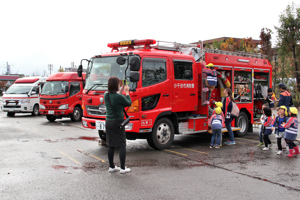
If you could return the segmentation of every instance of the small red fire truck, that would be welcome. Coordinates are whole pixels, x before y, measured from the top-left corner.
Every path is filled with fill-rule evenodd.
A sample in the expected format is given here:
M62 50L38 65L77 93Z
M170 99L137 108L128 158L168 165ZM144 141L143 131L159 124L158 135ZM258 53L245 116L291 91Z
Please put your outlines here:
M104 98L104 94L107 90L107 81L109 77L116 76L120 79L126 79L129 84L132 104L127 110L131 122L125 127L127 139L147 139L149 145L155 149L164 149L169 147L172 143L176 134L189 134L205 132L209 132L208 120L214 108L214 101L222 101L224 88L231 88L237 104L240 110L240 114L232 123L233 130L238 136L242 136L252 131L253 123L261 116L263 100L272 82L271 76L272 70L270 63L259 54L251 54L243 52L230 52L217 50L203 49L201 43L184 45L185 44L162 42L150 39L143 40L133 40L111 43L107 46L113 49L110 53L94 56L89 60L85 59L88 63L86 83L83 93L83 114L82 123L85 128L97 129L101 139L105 141L105 118L106 112ZM209 104L205 104L208 93L203 91L203 79L207 78L203 70L205 63L213 63L218 73L218 84L212 93ZM82 69L82 61L77 73L81 77Z
M40 103L39 110L41 115L46 115L47 119L52 122L63 117L70 117L72 121L80 121L82 117L82 108L81 110L82 102L82 92L84 87L85 73L79 78L76 72L60 72L51 75L48 77L40 95Z

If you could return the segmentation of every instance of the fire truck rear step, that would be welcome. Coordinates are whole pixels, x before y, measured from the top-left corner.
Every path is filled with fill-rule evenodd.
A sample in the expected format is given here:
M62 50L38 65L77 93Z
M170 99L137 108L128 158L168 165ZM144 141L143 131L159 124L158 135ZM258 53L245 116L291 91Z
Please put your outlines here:
M238 131L242 129L239 127L232 127L232 131ZM225 128L223 128L222 131L222 133L225 133L229 131ZM209 130L208 133L212 133L212 130Z

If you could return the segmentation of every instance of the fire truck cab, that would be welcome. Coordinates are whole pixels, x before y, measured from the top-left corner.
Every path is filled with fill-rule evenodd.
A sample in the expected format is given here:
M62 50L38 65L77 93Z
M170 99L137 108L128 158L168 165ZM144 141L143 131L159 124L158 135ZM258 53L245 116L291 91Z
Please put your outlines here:
M261 113L261 106L265 93L261 93L259 89L264 90L271 86L272 67L266 59L262 59L260 54L253 57L242 53L235 55L231 52L203 49L200 45L191 44L185 45L177 43L157 42L151 39L145 40L133 40L107 44L113 50L109 53L92 57L88 62L86 85L83 91L83 114L82 123L85 128L97 129L101 139L105 141L105 120L106 112L104 98L104 94L107 90L107 82L110 77L115 76L121 79L126 79L129 84L132 104L127 110L130 120L129 124L125 127L127 139L147 139L149 145L155 149L164 149L169 147L172 143L176 134L189 134L205 132L209 132L208 120L214 108L214 102L223 100L223 90L230 87L234 93L234 97L240 110L240 115L232 123L233 130L237 135L242 136L252 129L252 125ZM218 85L212 93L209 104L203 104L207 99L207 92L203 91L206 74L202 72L206 63L213 63L218 73ZM82 64L78 69L79 77L82 70Z
M81 110L82 102L82 93L84 86L85 74L81 75L83 76L79 78L76 72L61 72L52 74L48 77L40 95L40 107L39 111L41 115L45 115L48 120L52 122L56 120L56 119L60 119L64 117L70 117L72 121L81 121L82 115L82 108Z

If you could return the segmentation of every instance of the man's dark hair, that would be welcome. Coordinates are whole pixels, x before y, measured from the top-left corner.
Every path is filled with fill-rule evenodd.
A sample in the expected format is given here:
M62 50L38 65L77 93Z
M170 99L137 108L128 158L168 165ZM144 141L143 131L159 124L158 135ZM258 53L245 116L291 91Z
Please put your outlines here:
M268 88L268 93L274 92L272 90L272 88Z
M110 79L109 77L108 84L108 92L111 93L115 93L119 90L118 85L119 87L119 78L117 77L111 77Z
M271 109L269 107L265 107L263 110L265 115L268 117L270 117L272 113Z

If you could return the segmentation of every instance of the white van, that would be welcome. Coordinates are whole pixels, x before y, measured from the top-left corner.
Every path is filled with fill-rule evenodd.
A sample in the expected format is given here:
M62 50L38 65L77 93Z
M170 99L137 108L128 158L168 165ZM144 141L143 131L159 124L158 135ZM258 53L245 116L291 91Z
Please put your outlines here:
M21 78L17 79L13 85L9 87L7 91L3 93L2 100L2 105L1 107L2 111L7 112L7 116L11 117L15 115L15 113L32 113L33 116L39 115L39 92L46 81L46 77L23 77L25 78Z

